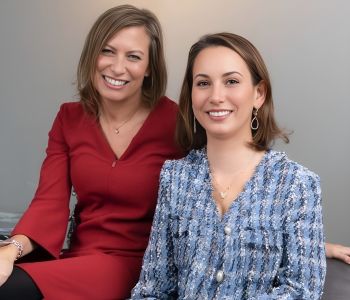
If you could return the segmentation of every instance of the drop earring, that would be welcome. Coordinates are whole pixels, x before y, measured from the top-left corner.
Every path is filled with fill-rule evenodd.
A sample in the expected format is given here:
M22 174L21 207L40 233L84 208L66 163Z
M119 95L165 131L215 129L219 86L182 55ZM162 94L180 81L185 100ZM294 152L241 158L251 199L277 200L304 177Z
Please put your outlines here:
M193 129L195 135L197 131L196 126L196 119L194 115L193 120Z
M258 110L258 108L253 108L253 116L254 116L252 120L251 121L251 129L253 130L257 130L259 127L259 121L257 117L258 113L259 108Z

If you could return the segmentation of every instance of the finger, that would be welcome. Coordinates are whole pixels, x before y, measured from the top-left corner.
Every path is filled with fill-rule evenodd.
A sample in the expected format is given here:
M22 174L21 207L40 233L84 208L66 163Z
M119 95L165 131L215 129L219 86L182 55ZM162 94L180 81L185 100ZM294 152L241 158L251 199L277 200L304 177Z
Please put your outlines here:
M350 247L343 247L342 252L347 255L350 256Z
M347 255L338 253L335 255L335 259L336 258L348 264L350 264L350 257Z

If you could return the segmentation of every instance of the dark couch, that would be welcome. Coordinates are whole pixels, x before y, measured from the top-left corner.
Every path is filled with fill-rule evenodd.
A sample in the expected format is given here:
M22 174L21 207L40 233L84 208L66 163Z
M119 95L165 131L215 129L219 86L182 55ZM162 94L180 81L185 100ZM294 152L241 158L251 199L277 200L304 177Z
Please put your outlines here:
M350 300L350 266L338 260L334 259L327 259L327 267L326 280L324 288L324 292L322 300Z

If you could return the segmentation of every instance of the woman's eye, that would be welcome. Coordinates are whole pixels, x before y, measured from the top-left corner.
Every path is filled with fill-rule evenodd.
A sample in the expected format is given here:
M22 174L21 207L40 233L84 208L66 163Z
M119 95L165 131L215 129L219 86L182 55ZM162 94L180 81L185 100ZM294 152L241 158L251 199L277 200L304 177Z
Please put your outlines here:
M206 81L199 81L199 83L198 81L196 85L200 87L205 87L209 85L210 84Z
M101 53L104 54L112 54L113 53L111 49L105 48L101 50Z
M238 81L233 79L230 79L226 81L226 84L229 85L233 85L238 83Z
M130 60L137 61L141 59L139 56L131 54L131 55L128 56Z

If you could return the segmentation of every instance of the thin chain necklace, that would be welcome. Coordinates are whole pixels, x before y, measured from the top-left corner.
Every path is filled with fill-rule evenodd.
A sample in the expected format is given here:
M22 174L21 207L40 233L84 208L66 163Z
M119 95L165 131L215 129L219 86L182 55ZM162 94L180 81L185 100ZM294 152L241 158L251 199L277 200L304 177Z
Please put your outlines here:
M139 106L130 116L129 118L128 118L124 121L117 127L113 127L113 129L114 133L118 135L120 133L120 129L133 118L139 109ZM104 118L108 125L109 123L106 118L105 116Z
M223 188L218 182L215 176L215 173L213 169L212 169L209 164L210 173L210 177L212 181L213 185L213 189L218 193L221 199L221 200L225 200L227 196L228 195L233 183L234 183L234 179L231 181L229 185ZM246 165L240 168L234 172L230 174L230 176L231 178L236 176L237 175L246 171L248 169L247 168L253 160L255 156L253 153L253 156L249 160Z
M219 184L215 177L214 172L211 172L211 177L213 184L213 188L219 195L222 200L225 200L229 192L234 181L233 179L230 184L224 188ZM241 173L239 172L243 172L243 170L240 170L234 173L235 175ZM231 176L233 176L232 173Z

